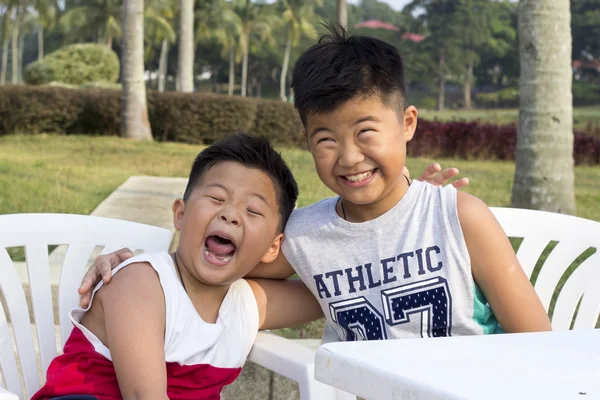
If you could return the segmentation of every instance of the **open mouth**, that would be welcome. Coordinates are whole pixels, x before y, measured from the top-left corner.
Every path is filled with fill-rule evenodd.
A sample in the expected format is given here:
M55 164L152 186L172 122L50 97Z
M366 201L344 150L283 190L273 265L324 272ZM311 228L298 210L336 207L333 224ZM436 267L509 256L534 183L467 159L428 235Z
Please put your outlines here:
M207 237L205 244L204 251L205 255L210 261L214 261L218 264L223 265L230 261L235 254L236 250L236 246L229 238L218 235L212 235Z
M368 179L376 172L376 168L365 172L353 175L343 175L342 178L349 182L354 183L360 183Z

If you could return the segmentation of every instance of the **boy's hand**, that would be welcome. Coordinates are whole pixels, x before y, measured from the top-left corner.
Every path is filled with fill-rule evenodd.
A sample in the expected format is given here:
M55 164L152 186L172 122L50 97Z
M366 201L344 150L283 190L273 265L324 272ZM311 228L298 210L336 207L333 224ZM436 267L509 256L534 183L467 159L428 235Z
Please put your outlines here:
M441 167L438 163L434 163L427 166L422 173L417 179L418 180L430 183L436 186L442 186L447 184L448 180L459 174L459 170L453 167L447 168L442 171ZM462 178L450 183L457 189L463 188L469 184L468 178ZM408 169L404 166L404 172L409 179L410 177Z
M80 300L80 305L82 308L86 308L90 301L93 287L95 287L102 278L105 284L111 280L112 274L112 269L116 267L124 261L132 257L134 252L127 248L123 248L112 253L98 256L86 273L77 292L81 295Z

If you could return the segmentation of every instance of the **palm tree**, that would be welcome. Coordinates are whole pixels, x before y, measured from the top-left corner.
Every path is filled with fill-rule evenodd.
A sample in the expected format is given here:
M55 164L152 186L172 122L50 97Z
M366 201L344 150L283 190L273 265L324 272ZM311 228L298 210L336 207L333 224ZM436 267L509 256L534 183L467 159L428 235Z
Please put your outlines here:
M78 42L92 38L99 43L104 43L111 49L113 38L121 38L121 23L120 23L122 4L122 0L73 0L74 7L67 10L60 18L59 25L66 34L66 42Z
M194 64L194 0L180 0L180 25L178 56L178 71L179 89L183 92L194 92L193 70Z
M4 85L6 82L6 77L8 66L8 54L9 50L10 36L12 28L11 23L12 22L10 17L12 12L12 8L7 6L5 9L4 14L2 18L2 24L0 33L1 37L0 40L2 44L2 59L0 77L0 85Z
M60 8L57 0L35 0L34 5L36 12L37 10L38 40L38 60L41 60L44 56L44 31L52 28L56 23L58 11Z
M284 8L282 15L283 22L287 32L286 47L284 55L280 80L280 96L283 101L287 100L286 89L286 80L289 66L289 62L292 49L298 45L302 36L313 36L317 34L314 26L311 21L315 20L313 5L309 2L301 0L282 0L282 4ZM317 0L317 5L321 4L321 0Z
M231 3L225 1L221 1L206 9L199 10L196 14L197 25L196 34L196 40L199 42L209 39L214 39L221 45L222 51L222 57L229 57L229 74L228 91L229 97L233 95L235 80L235 64L241 60L242 54L238 45L243 29L242 18L231 8Z
M347 28L348 20L347 0L337 0L337 23L341 25L342 27Z
M176 34L173 26L176 13L176 4L174 0L167 1L165 0L153 0L147 5L145 13L145 35L148 42L153 45L160 43L161 47L159 62L158 83L158 91L163 92L165 88L165 82L167 67L169 44L176 42Z
M122 51L122 113L121 136L137 140L152 140L152 134L148 116L144 75L144 0L125 0L123 6L123 12L122 16L123 26Z
M520 89L520 105L515 174L512 195L512 207L529 208L571 214L575 214L573 159L572 78L571 61L572 41L570 25L570 0L519 0L519 19Z
M265 4L254 4L249 0L237 0L236 7L236 11L242 20L242 29L240 39L240 46L243 53L242 64L242 71L241 94L244 98L247 93L248 59L249 55L250 41L255 35L258 40L271 42L272 45L276 42L271 34L273 29L277 27L281 24L281 19L277 16L267 12L271 10Z

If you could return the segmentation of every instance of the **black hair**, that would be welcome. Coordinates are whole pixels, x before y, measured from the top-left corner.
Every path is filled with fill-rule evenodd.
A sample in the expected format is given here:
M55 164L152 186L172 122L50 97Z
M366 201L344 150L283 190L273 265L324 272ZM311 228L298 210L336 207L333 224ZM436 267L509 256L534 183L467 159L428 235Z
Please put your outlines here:
M322 35L318 43L301 54L294 67L292 82L295 98L294 103L304 124L306 125L306 117L311 114L332 112L347 101L359 95L367 96L379 95L385 105L402 109L406 107L406 92L402 57L394 46L375 38L364 36L349 36L344 28L338 24L329 23L325 25L330 33Z
M200 181L203 175L211 168L218 163L228 161L234 161L248 167L255 168L267 174L271 179L276 190L279 212L281 219L280 228L282 232L295 206L299 191L292 173L280 154L276 152L266 138L251 136L243 132L228 135L200 152L194 161L184 195L184 201L187 201L193 191Z

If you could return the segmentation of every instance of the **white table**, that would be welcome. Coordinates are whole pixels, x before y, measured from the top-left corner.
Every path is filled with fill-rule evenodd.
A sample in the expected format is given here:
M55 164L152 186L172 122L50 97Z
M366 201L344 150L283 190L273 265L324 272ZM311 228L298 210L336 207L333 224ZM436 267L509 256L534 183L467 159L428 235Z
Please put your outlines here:
M321 346L316 355L315 376L316 380L370 400L411 399L463 399L486 400L496 399L561 400L573 399L582 400L600 399L600 330L580 330L574 331L443 338L331 343Z

